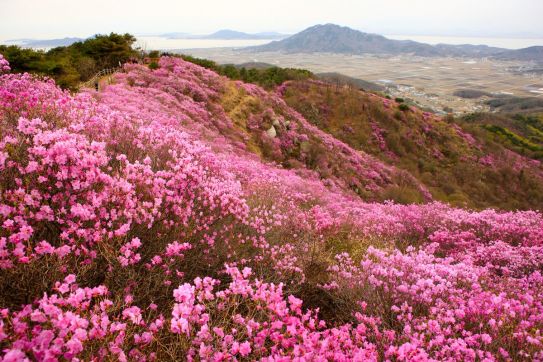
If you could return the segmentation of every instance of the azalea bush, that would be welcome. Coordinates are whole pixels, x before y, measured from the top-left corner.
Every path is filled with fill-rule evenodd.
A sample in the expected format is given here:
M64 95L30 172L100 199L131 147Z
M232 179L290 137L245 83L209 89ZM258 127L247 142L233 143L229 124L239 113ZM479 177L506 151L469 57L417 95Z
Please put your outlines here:
M543 298L543 216L537 211L514 212L461 210L429 200L423 206L368 202L363 195L378 193L393 184L398 171L316 129L275 95L252 85L235 82L181 59L162 57L157 70L128 64L105 89L71 94L60 89L52 81L27 74L0 75L0 347L2 361L39 360L191 360L214 361L245 360L542 360ZM309 162L308 145L318 146L326 156ZM262 153L263 138L273 152ZM265 132L273 125L276 138Z
M6 73L10 71L11 69L8 61L4 58L2 54L0 54L0 73Z

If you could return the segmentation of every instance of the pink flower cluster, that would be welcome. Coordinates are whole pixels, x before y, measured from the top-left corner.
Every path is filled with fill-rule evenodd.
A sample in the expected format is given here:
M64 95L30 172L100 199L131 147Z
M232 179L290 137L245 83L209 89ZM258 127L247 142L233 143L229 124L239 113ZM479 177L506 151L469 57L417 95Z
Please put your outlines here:
M4 57L0 52L0 74L4 73L8 73L11 69L8 60L4 58Z
M336 264L329 269L333 276L332 281L323 287L342 293L348 290L363 300L362 308L365 313L373 315L379 310L386 310L388 320L379 319L379 334L389 335L391 344L383 346L387 357L403 360L422 359L450 360L543 359L543 336L541 332L543 325L543 277L540 272L542 264L536 266L535 270L517 270L516 278L511 278L500 273L497 278L494 267L479 266L468 258L464 262L453 258L441 258L434 255L438 245L432 244L420 250L408 249L405 254L399 251L387 252L372 248L368 249L368 255L358 265L347 255L338 255Z
M119 245L133 227L139 225L147 229L174 228L182 229L177 236L189 238L197 233L207 244L212 245L221 234L208 228L219 219L231 215L241 221L247 216L247 206L241 198L240 184L221 169L220 165L203 145L190 139L186 133L159 123L143 124L143 120L121 114L99 105L85 95L72 98L49 83L38 82L26 75L10 75L2 80L2 92L8 95L1 103L3 138L0 142L1 168L11 171L0 174L0 181L3 186L0 207L4 233L0 237L0 268L10 268L15 261L25 263L43 254L54 254L62 258L71 253L91 260L96 257L98 244L105 239L118 240ZM138 256L133 251L140 237L120 249L120 262L125 264ZM42 118L17 118L16 113ZM47 233L38 231L48 223ZM53 246L52 240L61 241ZM194 228L186 228L190 224L195 224Z
M27 305L20 310L11 314L5 309L1 311L0 328L0 339L4 344L9 343L10 347L4 350L3 361L29 361L28 355L41 361L77 360L91 344L97 347L92 353L100 359L110 356L121 361L127 361L129 357L135 360L143 360L143 350L149 360L154 360L154 353L147 350L155 335L165 327L165 321L162 315L151 318L156 313L151 306L145 312L136 306L130 306L130 303L119 305L107 298L108 290L103 286L91 288L80 288L75 284L76 278L73 274L66 276L63 282L57 282L55 286L56 293L44 296L33 305ZM128 356L124 351L127 344L132 346ZM147 324L143 318L144 314L152 320ZM122 313L116 313L116 309L121 309Z
M0 77L0 286L23 287L25 299L2 293L0 309L1 361L38 360L148 360L183 359L210 361L255 360L271 361L304 360L543 360L543 257L543 218L540 212L469 211L441 204L409 205L367 203L352 192L353 186L375 191L388 184L395 170L317 130L278 98L257 87L229 81L210 71L175 58L162 58L157 71L130 64L106 89L71 95L58 89L52 82L27 75L6 74ZM278 154L299 166L288 169L250 151L271 121L276 125ZM249 96L250 110L230 110L223 98L232 86ZM303 153L310 140L335 156L336 162ZM25 278L38 277L38 295L24 287ZM247 112L247 128L230 118L236 111Z
M376 346L369 341L364 324L359 324L356 328L350 325L345 325L338 328L326 328L326 323L318 318L315 312L302 310L303 301L291 295L286 298L281 284L277 285L250 279L252 272L248 267L241 270L228 266L225 271L232 279L227 288L215 291L218 281L209 278L195 280L193 284L184 284L174 291L175 304L173 309L170 330L174 333L179 334L191 344L187 356L189 361L196 360L213 361L234 360L245 357L267 361L302 359L307 360L377 360L378 356ZM231 321L226 326L221 323L225 315ZM245 306L237 312L230 311L240 305Z

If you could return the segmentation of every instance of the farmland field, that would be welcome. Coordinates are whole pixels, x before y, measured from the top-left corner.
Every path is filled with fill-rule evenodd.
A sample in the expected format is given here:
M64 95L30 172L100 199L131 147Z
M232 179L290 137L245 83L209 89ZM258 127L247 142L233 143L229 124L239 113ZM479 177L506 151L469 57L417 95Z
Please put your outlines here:
M452 108L455 112L470 112L487 109L478 99L465 99L454 96L454 92L461 89L481 90L490 93L523 97L543 97L543 74L531 71L539 68L533 63L517 61L501 61L485 59L439 58L430 58L406 55L394 56L372 55L350 55L321 53L305 54L290 54L274 52L264 52L254 53L231 48L178 50L178 52L214 60L220 63L264 62L283 67L294 67L307 69L317 73L324 72L338 72L353 77L393 87L391 93L398 96L409 97L421 105L438 111L446 107Z

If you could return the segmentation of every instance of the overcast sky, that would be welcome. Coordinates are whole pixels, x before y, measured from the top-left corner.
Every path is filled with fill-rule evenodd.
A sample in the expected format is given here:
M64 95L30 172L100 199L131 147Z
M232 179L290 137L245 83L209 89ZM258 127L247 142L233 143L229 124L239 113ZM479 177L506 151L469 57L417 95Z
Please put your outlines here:
M524 37L543 37L543 0L311 0L307 1L289 0L135 0L0 0L0 39L25 38L46 38L72 36L86 37L97 33L130 32L135 34L173 32L207 33L226 28L249 32L274 31L293 33L318 23L336 23L365 31L386 34Z

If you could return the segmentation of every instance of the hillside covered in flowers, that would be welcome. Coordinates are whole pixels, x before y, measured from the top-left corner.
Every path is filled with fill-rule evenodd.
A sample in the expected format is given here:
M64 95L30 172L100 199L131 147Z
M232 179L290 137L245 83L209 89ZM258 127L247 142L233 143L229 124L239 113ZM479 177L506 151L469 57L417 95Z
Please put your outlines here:
M539 208L543 203L543 172L541 147L537 144L542 141L543 119L541 115L481 113L468 115L463 118L450 116L440 117L407 105L404 99L398 98L394 100L350 87L338 87L322 81L286 81L279 89L287 104L297 110L311 123L352 147L368 153L411 174L431 192L434 199L450 203L456 206L482 208L496 207L510 210ZM399 189L390 188L386 195L399 201L408 202L420 201L420 197L404 187Z
M108 86L75 94L60 90L53 81L26 74L10 74L9 62L0 58L0 144L0 357L2 361L110 360L131 361L197 360L204 361L342 361L391 360L510 361L543 360L543 217L539 211L472 211L437 202L424 181L374 155L356 149L324 132L287 105L278 92L268 92L254 85L231 80L179 58L161 57L157 69L127 63ZM424 203L404 205L386 201L391 190L408 190Z

